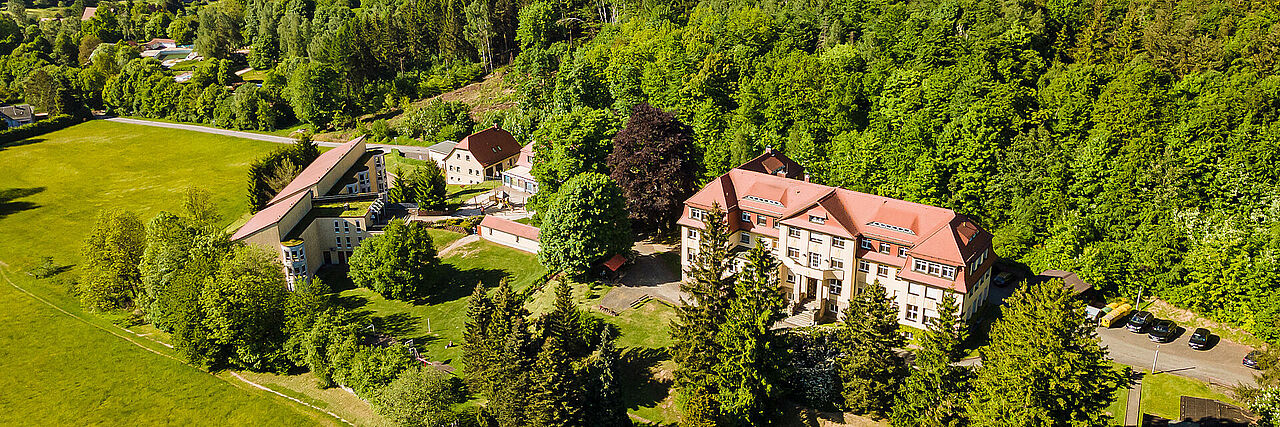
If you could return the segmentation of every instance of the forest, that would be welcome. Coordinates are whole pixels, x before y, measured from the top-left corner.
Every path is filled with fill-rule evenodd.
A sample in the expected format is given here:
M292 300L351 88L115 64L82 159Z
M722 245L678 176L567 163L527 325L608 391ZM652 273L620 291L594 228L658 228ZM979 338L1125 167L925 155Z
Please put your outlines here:
M607 172L607 143L641 102L672 113L692 132L700 184L772 146L804 164L816 182L955 209L978 219L996 235L997 254L1035 270L1071 269L1113 296L1149 295L1241 327L1273 343L1280 339L1280 260L1280 173L1272 166L1280 157L1277 128L1280 86L1276 71L1280 13L1272 3L1232 1L856 1L643 1L393 0L339 1L99 2L93 19L74 21L82 0L69 7L68 19L32 20L18 0L7 5L12 19L0 23L0 98L30 102L47 113L84 114L85 107L112 113L207 123L230 128L273 129L306 122L320 129L357 129L381 139L398 135L429 142L460 137L479 123L497 123L561 161L583 165L568 173L555 165L542 166L547 188L554 188L577 172ZM469 118L464 104L445 102L411 105L502 68L516 107ZM165 36L195 46L205 57L185 84L125 42ZM245 65L265 72L261 83L245 84L230 72ZM367 115L403 109L401 126L392 127Z

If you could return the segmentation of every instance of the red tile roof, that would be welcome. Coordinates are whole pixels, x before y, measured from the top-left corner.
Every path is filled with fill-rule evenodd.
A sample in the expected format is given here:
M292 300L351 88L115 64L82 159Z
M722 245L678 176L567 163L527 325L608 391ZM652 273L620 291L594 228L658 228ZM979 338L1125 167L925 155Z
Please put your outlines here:
M309 196L310 192L299 192L287 199L281 202L272 204L255 214L230 237L231 240L235 241L277 224L290 211L304 198Z
M483 228L489 228L535 241L539 241L539 228L529 225L493 216L485 216L478 225Z
M626 262L626 258L620 254L616 254L608 260L603 265L611 271L616 271Z
M304 190L308 190L316 185L336 167L342 159L358 147L364 147L363 137L359 137L347 143L322 153L283 189L267 203L269 205L290 197ZM320 189L320 193L325 193L329 189ZM346 171L337 171L341 173Z
M467 150L484 167L491 166L509 158L520 154L522 148L509 132L495 126L480 131L463 138L453 149L458 150Z
M795 179L802 179L804 175L804 167L780 152L775 151L770 148L766 148L763 154L738 167L747 170Z
M690 207L708 209L717 203L726 211L730 232L752 227L740 221L741 211L778 217L783 225L849 238L863 237L908 246L908 256L959 267L965 266L967 260L991 247L991 235L971 219L952 210L807 182L740 168L736 168L717 178L685 202ZM910 272L909 259L898 258L895 254L885 256L896 265L903 267L901 277L965 291L978 279L964 277L962 267L954 281ZM702 223L689 217L687 208L678 223L685 226L702 227ZM989 257L989 264L996 257Z

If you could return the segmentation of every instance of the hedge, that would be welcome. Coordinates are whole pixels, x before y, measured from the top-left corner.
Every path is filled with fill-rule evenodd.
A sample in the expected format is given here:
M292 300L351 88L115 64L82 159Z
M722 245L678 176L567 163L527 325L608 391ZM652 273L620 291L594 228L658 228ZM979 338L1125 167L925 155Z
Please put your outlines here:
M36 136L62 129L82 122L82 119L68 115L58 115L45 120L39 121L23 126L0 131L0 146L5 146Z

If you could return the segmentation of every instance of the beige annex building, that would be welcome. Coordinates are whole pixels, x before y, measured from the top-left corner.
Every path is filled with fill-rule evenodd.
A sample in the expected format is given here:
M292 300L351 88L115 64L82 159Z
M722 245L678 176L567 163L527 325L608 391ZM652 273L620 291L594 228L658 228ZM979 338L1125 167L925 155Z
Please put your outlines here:
M260 211L255 214L231 236L232 240L258 245L278 253L290 288L298 281L310 278L322 264L344 264L362 240L377 232L384 224L383 210L387 185L383 153L377 150L369 151L361 137L323 153L308 166Z

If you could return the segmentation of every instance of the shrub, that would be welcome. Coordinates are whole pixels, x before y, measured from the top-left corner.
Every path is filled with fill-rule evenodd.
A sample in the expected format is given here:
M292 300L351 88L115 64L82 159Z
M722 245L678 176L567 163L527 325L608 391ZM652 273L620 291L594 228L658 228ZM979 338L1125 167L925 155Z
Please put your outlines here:
M45 120L36 122L23 126L0 131L0 146L6 145L29 138L58 130L83 122L83 119L68 115L58 115Z

